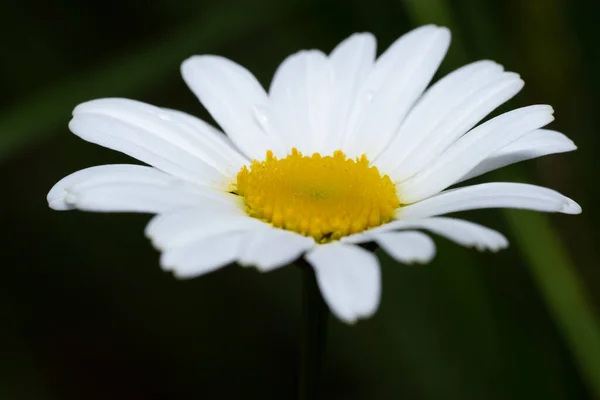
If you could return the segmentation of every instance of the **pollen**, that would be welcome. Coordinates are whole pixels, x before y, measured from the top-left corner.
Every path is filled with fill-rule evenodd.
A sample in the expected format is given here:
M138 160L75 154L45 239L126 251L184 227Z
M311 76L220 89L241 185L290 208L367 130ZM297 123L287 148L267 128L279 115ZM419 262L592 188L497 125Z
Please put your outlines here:
M345 236L363 231L390 221L399 204L395 186L387 175L381 175L376 167L371 166L365 154L355 159L348 158L343 152L338 150L332 155L321 156L319 152L307 157L294 148L290 154L284 158L276 158L270 150L263 161L254 160L250 166L245 166L239 171L233 192L244 199L247 215L262 220L276 227L296 232L313 238L320 243L333 241Z

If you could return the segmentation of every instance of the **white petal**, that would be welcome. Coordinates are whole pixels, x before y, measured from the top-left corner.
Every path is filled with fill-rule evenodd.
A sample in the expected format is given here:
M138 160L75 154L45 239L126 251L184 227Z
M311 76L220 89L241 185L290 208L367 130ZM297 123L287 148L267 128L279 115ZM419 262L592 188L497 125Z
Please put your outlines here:
M334 84L333 69L327 58L322 52L315 50L297 52L284 60L275 73L269 92L273 111L279 124L278 128L282 135L288 148L296 147L300 151L310 155L315 152L320 152L323 148L330 130L331 122L331 114L334 104Z
M402 204L408 204L421 200L441 191L457 181L482 161L503 147L532 131L544 126L553 120L552 107L539 105L522 108L503 114L477 127L459 139L431 164L415 176L397 185L400 195Z
M175 276L179 278L193 278L214 271L231 263L237 258L244 236L242 233L230 233L223 235L212 236L185 246L167 250L161 254L160 265L166 270L172 270Z
M402 36L379 57L357 94L344 140L343 150L351 157L358 156L364 153L371 159L375 159L382 149L384 149L397 131L406 115L428 84L446 53L450 40L450 34L447 29L433 26L425 26L416 29Z
M393 258L398 261L404 263L426 263L432 260L435 255L435 243L426 235L419 232L382 232L382 233L372 233L375 242Z
M56 210L64 210L79 209L88 211L111 212L137 212L160 213L183 207L187 207L198 204L209 199L221 199L221 193L191 185L154 168L137 165L104 165L93 167L78 171L62 179L54 185L48 194L47 199L50 207Z
M415 225L420 225L420 227L450 240L465 247L475 247L478 251L489 250L496 251L508 247L508 240L500 233L494 230L472 222L453 218L441 217L430 218L415 222Z
M181 72L184 80L200 101L235 144L248 158L262 160L268 150L273 150L277 155L282 151L281 145L271 127L269 112L269 101L263 88L253 75L245 68L225 58L211 55L194 56L184 61L181 67Z
M196 117L181 111L163 108L164 115L163 118L169 120L184 132L186 132L192 146L188 149L192 151L205 161L224 175L231 178L235 177L239 171L244 165L248 164L250 160L238 151L227 136L206 122Z
M486 227L467 221L459 219L444 217L432 217L428 218L403 220L395 220L383 225L358 234L348 236L342 239L343 242L350 243L363 243L373 241L377 235L398 230L424 229L455 242L456 243L468 247L474 247L481 251L486 250L498 251L508 246L508 241L501 233Z
M89 101L81 104L73 110L73 118L68 125L71 131L83 139L126 154L168 173L195 183L217 187L223 187L225 179L221 173L202 158L203 141L193 132L183 129L172 121L170 112L147 104L127 99L107 98Z
M488 249L493 251L497 251L508 246L508 240L499 232L472 222L459 219L444 217L433 217L413 220L396 220L366 232L372 235L396 230L415 229L424 229L455 242L456 243L468 247L474 247L481 251Z
M463 177L461 178L459 182L481 175L488 172L514 163L539 157L546 155L571 151L578 149L573 141L561 133L552 130L538 129L524 136L489 156Z
M317 281L322 294L331 311L340 319L348 323L354 323L360 318L367 318L374 314L379 305L381 294L381 273L377 258L370 252L356 246L336 242L319 246L304 256L315 270Z
M315 241L311 238L300 235L293 232L283 230L269 227L269 228L258 230L251 235L244 244L239 260L240 264L246 266L254 266L263 273L288 264L295 260L308 250L312 248L316 245Z
M445 191L437 195L414 204L399 208L396 215L397 219L413 219L439 215L467 210L490 208L508 208L525 209L549 212L559 212L569 214L577 214L581 213L581 207L574 201L553 190L533 185L517 183L493 182L459 188Z
M385 151L375 162L378 167L387 171L394 171L391 175L395 181L402 181L412 176L438 157L446 148L492 111L518 93L523 86L523 82L517 74L504 72L501 66L489 61L482 61L464 67L450 74L438 82L427 91L407 117L396 136ZM418 151L424 148L428 151Z
M354 34L339 44L330 54L329 62L332 66L334 77L334 103L331 112L331 129L325 144L324 153L331 153L342 148L344 135L347 128L350 112L357 92L373 65L375 59L376 45L375 37L369 33Z
M146 234L158 249L164 249L181 246L199 241L205 238L222 234L252 230L264 227L265 223L257 219L251 218L244 213L243 208L236 205L229 205L209 203L198 204L198 207L181 210L155 216L146 227Z

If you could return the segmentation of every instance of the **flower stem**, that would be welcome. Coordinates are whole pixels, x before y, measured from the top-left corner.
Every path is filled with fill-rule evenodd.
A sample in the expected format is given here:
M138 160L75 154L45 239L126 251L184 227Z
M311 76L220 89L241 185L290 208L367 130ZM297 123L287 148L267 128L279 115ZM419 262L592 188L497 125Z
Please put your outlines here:
M319 394L323 362L327 331L327 324L329 311L320 293L317 283L314 271L310 265L303 260L299 264L303 277L303 319L302 342L302 351L299 384L299 400L314 400L319 398Z

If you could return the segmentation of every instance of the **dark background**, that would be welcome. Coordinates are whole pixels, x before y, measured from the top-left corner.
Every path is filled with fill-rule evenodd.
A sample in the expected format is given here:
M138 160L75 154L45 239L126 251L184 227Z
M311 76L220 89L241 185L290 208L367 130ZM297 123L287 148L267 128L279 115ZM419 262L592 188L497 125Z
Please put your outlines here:
M324 382L324 399L600 399L600 272L598 268L598 194L597 161L600 90L599 2L595 0L422 0L204 1L130 0L101 2L13 0L0 3L1 48L0 79L0 399L201 399L205 398L284 399L295 398L300 326L300 271L290 267L267 274L232 266L192 281L178 281L158 267L158 256L142 233L149 216L51 212L44 198L53 184L65 175L87 166L132 161L120 154L86 143L68 132L67 124L74 105L96 97L128 97L210 118L179 77L179 63L191 54L222 54L251 69L266 86L278 64L289 54L308 47L329 51L341 40L355 31L371 31L377 36L380 52L405 31L424 23L444 24L453 30L453 44L439 74L479 59L490 58L521 74L527 86L507 107L544 103L554 105L557 120L550 126L571 136L580 150L520 164L479 179L526 181L554 188L577 200L585 210L581 216L541 215L532 212L491 210L463 213L463 217L489 225L507 234L511 247L495 255L462 248L436 237L438 256L429 266L401 266L379 253L383 266L383 299L376 317L349 327L331 318Z

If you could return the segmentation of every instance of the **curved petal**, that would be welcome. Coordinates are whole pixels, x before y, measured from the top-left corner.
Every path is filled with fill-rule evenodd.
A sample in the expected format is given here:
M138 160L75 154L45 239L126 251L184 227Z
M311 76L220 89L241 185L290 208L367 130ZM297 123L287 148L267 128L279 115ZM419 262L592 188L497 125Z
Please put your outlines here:
M437 195L414 204L399 208L396 214L396 219L415 219L467 210L490 208L509 208L524 209L548 212L559 212L569 214L577 214L581 213L581 208L576 202L553 190L533 185L519 183L493 182L459 188L445 191Z
M539 105L517 109L499 116L474 129L459 139L429 166L413 177L397 185L402 204L410 204L434 195L454 183L485 159L503 147L532 131L544 126L553 120L552 107Z
M523 82L516 73L504 72L501 66L489 61L482 61L464 67L448 75L427 91L409 114L391 143L385 151L373 164L387 171L393 171L390 175L394 181L400 182L412 176L438 157L450 145L496 108L517 94L523 86ZM427 151L418 151L422 147L427 147Z
M522 137L497 151L481 162L474 168L457 182L458 183L511 164L551 154L567 152L578 149L574 142L563 134L555 131L543 129L538 129Z
M193 278L219 269L235 261L240 251L244 237L243 233L238 232L208 237L196 242L191 243L185 246L166 250L161 256L160 261L161 266L166 270L172 270L175 276L179 278Z
M423 229L443 237L466 247L474 247L481 251L486 250L496 251L508 247L508 240L499 232L478 224L464 220L446 217L431 217L427 218L410 220L396 220L356 235L351 235L342 239L342 241L350 243L360 243L373 241L376 236L384 233L399 230Z
M419 232L393 232L389 232L373 233L372 235L375 242L394 259L399 262L410 264L413 263L426 263L432 260L436 252L435 245L431 238L424 234Z
M265 222L247 216L242 208L235 204L205 203L193 208L189 208L155 216L146 227L145 233L152 241L154 246L159 249L165 249L182 246L202 240L208 237L229 233L246 231L265 227Z
M66 210L79 209L88 211L109 212L131 212L160 213L183 207L188 207L210 199L221 199L220 193L191 185L154 168L137 165L105 165L93 167L78 171L65 177L55 184L48 194L47 199L50 207L56 210Z
M324 153L331 153L342 148L343 139L350 115L349 114L358 90L373 66L376 50L376 39L371 33L358 33L351 36L340 43L330 54L329 61L332 67L334 79L334 104L330 114L331 121L330 132L323 149Z
M467 247L474 247L479 251L488 250L496 251L508 247L508 240L501 233L486 227L469 221L446 217L431 217L427 218L414 220L396 220L375 229L373 233L386 232L401 229L424 229L450 240L460 245Z
M316 246L315 241L311 238L307 237L285 230L268 227L252 233L252 236L247 238L238 261L242 266L255 266L260 272L267 272L279 267L287 265L298 258L305 252Z
M374 314L379 305L381 294L381 273L377 258L370 252L356 246L336 242L316 247L305 256L306 260L312 265L315 271L318 285L325 300L331 310L339 319L348 323L354 323L360 318L367 318Z
M235 144L248 158L262 160L269 149L278 154L283 152L282 145L273 129L269 112L270 104L267 96L261 85L248 70L232 61L222 57L210 55L194 56L182 62L181 71L184 80L200 101Z
M450 41L450 32L446 29L430 25L418 28L402 36L385 51L378 59L358 91L348 124L342 150L351 157L359 156L364 153L370 159L374 159L385 148L399 128L404 118L427 86L445 55Z
M217 187L223 187L227 179L216 169L202 158L202 142L197 135L191 134L172 122L168 111L134 100L114 98L106 98L86 102L79 105L73 110L73 118L69 124L70 131L85 140L126 154L175 176L199 184Z
M181 131L186 133L191 145L190 151L193 151L196 155L216 169L224 175L230 178L234 178L242 167L249 163L249 159L239 152L229 138L223 133L204 121L196 117L181 111L163 108L163 119L167 119L177 126Z
M322 52L315 50L297 52L286 58L278 68L275 74L269 91L269 95L280 133L284 137L287 148L296 147L299 151L309 154L321 151L325 143L330 130L331 122L331 113L334 106L334 83L332 67L327 58Z

